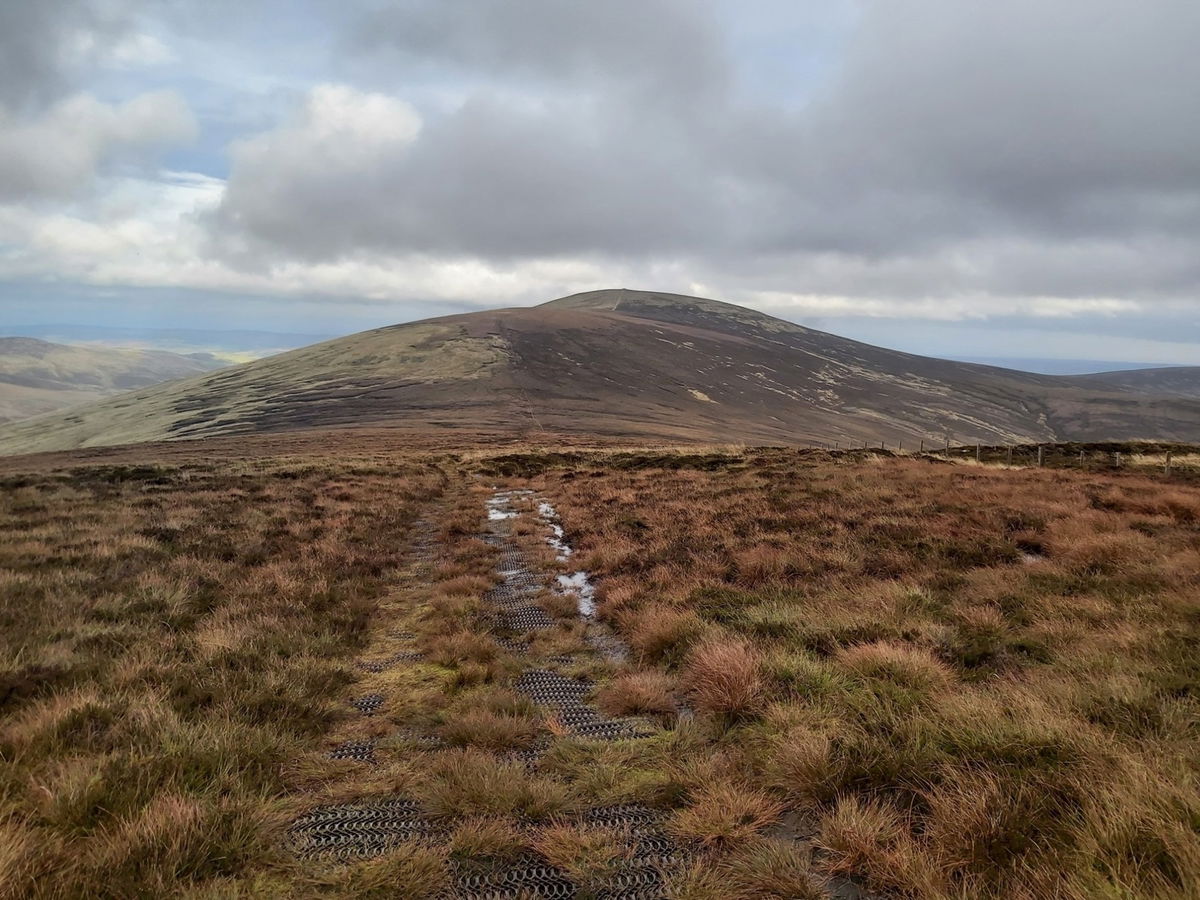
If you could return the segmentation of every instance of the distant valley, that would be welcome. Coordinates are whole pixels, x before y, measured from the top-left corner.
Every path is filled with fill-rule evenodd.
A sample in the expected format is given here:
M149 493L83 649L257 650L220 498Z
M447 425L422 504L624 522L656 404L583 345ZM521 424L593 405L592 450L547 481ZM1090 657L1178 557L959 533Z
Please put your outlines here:
M226 363L207 354L186 355L163 351L63 345L28 337L0 337L0 423L11 422L83 404L124 392L203 373L222 367Z

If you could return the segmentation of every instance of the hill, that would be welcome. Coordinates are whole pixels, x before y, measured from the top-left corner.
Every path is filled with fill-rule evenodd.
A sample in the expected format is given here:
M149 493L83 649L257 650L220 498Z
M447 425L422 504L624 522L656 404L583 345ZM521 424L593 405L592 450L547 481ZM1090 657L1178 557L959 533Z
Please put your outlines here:
M916 356L851 341L719 301L650 292L613 290L575 295L534 307L483 311L376 329L175 383L153 387L76 410L0 429L0 451L14 453L145 441L336 427L482 430L522 437L545 435L592 435L646 441L787 443L931 440L998 442L1151 438L1192 441L1200 438L1200 402L1071 377L1046 376Z
M118 349L62 345L28 337L0 337L0 422L10 422L90 402L119 393L210 371L222 365L220 361L201 355L191 356L162 351Z
M1177 366L1106 372L1085 376L1085 380L1093 384L1161 395L1193 399L1200 399L1200 366Z

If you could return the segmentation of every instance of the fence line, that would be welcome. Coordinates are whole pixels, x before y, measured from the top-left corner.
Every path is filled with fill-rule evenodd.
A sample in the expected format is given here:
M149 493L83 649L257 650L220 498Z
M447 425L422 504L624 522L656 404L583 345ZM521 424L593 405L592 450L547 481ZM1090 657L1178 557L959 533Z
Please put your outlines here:
M831 442L814 440L805 441L805 448L844 453L880 450L898 455L944 458L973 458L977 462L998 463L1046 467L1049 455L1053 455L1056 464L1060 467L1069 460L1081 468L1087 468L1089 464L1126 468L1130 442L1112 442L1114 449L1103 449L1105 442L1089 442L1091 449L1079 446L1080 442L1056 442L985 445L981 443L957 444L949 440L940 443L919 438L915 450L910 440L910 449L905 452L903 440L898 439L893 447L889 447L886 440L881 440L877 448L870 440L863 440L860 448L858 440L846 441L839 439ZM1148 453L1163 453L1164 459L1162 467L1164 474L1170 474L1176 465L1173 454L1181 445L1172 445L1175 450L1151 443L1145 448ZM1116 445L1126 449L1116 450ZM1193 452L1200 452L1198 445Z

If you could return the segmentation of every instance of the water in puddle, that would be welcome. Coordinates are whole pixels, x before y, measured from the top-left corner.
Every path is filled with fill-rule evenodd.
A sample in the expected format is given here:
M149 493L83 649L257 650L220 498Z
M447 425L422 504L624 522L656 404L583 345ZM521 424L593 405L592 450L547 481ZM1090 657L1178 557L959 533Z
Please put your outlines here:
M596 608L595 587L587 571L577 571L570 574L561 574L557 576L557 582L560 590L565 593L573 593L577 598L579 615L589 618L594 617ZM538 515L551 530L551 534L545 540L555 550L559 561L564 561L573 555L573 549L565 537L565 531L560 523L556 509L548 501L540 500L538 504Z
M565 531L559 522L555 508L549 503L543 500L539 502L538 512L541 518L551 529L552 534L546 538L547 543L555 550L559 561L564 561L572 555L573 550L565 538Z
M520 513L511 507L511 501L516 497L523 496L533 493L528 490L515 490L496 493L486 502L489 521L496 521L516 518Z
M594 616L596 607L595 600L595 588L587 572L583 571L578 571L571 574L561 574L556 577L560 588L566 593L574 593L578 599L578 609L581 616L588 617Z

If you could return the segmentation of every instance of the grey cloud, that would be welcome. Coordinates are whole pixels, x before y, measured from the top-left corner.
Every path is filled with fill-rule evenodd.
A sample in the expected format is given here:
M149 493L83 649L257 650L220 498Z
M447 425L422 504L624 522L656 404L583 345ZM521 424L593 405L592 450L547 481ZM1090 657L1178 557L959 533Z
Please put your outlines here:
M1194 52L1200 33L1200 7L1185 0L1103 0L1049 4L1026 0L996 5L965 4L949 0L927 0L918 6L874 2L849 50L843 75L808 123L812 140L826 140L831 153L848 160L868 187L951 195L961 206L982 212L996 227L1006 224L1040 228L1049 233L1091 233L1130 225L1130 212L1143 212L1154 225L1153 198L1157 193L1184 190L1193 195L1185 216L1194 226L1196 189L1200 176L1200 56Z
M100 165L120 153L126 162L134 162L146 147L186 140L193 136L196 127L186 103L174 92L160 91L140 95L123 104L109 105L85 95L65 99L37 116L20 121L5 117L0 110L0 202L33 198L66 197L89 183Z
M476 0L454 4L437 0L402 0L372 12L353 30L355 44L374 53L395 53L439 67L497 76L534 79L542 91L555 89L557 79L618 85L631 81L644 91L661 92L674 98L706 95L721 88L728 73L714 19L706 3L693 0L610 0L600 3L565 3L560 0Z
M16 112L40 107L70 89L73 77L89 55L118 40L127 32L137 7L141 5L137 0L4 0L0 5L0 104Z
M191 139L197 127L183 97L172 91L146 91L119 102L105 102L83 89L89 70L134 46L124 42L137 37L135 26L145 0L0 0L0 203L65 199L90 186L102 166L115 162L134 167L145 161L147 148Z
M694 188L709 173L666 128L643 127L631 116L619 127L620 112L553 102L532 110L498 96L477 96L452 115L428 124L413 145L367 159L331 159L328 154L302 151L312 130L283 130L271 138L239 147L219 225L249 232L256 240L316 259L337 257L361 250L483 254L494 257L566 254L597 248L610 253L644 256L649 249L676 253L707 241L711 217L719 212L719 187L707 195ZM315 227L316 222L338 222L337 228ZM618 135L637 132L638 140L620 139Z
M277 256L326 261L363 252L477 255L494 259L577 255L692 260L697 270L737 272L768 288L924 298L940 294L1195 297L1200 277L1188 248L1200 237L1200 61L1200 8L1189 0L1068 0L1050 5L1029 0L990 6L953 0L865 3L838 69L799 107L738 94L737 66L754 65L722 44L711 4L671 2L568 4L547 0L450 4L410 1L365 19L353 30L358 46L393 61L389 84L402 84L407 66L434 68L471 98L451 113L429 112L415 141L363 164L339 165L326 154L304 155L294 125L235 153L230 185L214 227L225 238Z

